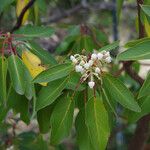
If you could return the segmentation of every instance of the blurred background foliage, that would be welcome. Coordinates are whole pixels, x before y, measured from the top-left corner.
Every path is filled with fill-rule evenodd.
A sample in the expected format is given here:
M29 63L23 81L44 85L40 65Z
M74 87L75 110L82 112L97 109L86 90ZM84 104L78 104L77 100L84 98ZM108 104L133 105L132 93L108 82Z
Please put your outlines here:
M90 52L94 49L98 49L116 40L122 41L119 44L122 45L131 39L136 39L138 36L136 16L137 15L136 4L135 0L125 0L123 7L122 12L119 17L119 21L117 21L117 11L121 11L116 9L117 4L117 0L36 0L33 6L26 15L25 22L22 24L41 25L45 25L49 26L53 28L55 32L51 37L44 38L40 37L37 39L35 39L39 44L50 52L56 55L59 54L58 59L64 59L60 56L67 56L71 53L80 53L79 49L80 50L85 49ZM64 140L64 142L56 147L50 147L48 143L49 135L45 134L39 134L39 130L37 126L37 122L34 120L28 125L21 120L17 114L18 110L13 106L9 106L14 109L15 115L11 113L11 112L7 114L7 118L4 125L0 125L0 149L5 149L34 150L32 149L41 150L55 149L58 150L78 150L75 138L75 130L73 127L70 137ZM126 124L126 118L118 119L116 123L114 120L114 130L110 141L108 146L108 150L126 150L129 138L133 134L136 124ZM5 32L11 31L17 20L17 15L24 4L19 3L17 0L0 0L0 31ZM140 85L130 78L127 74L124 74L119 77L136 95ZM121 67L115 64L109 68L113 74ZM139 62L135 62L133 66L138 73L141 69L139 63ZM118 113L122 115L129 112L122 112L121 105L118 108ZM23 113L24 117L25 122L28 122L28 114ZM0 108L0 116L6 113L2 112ZM17 100L16 101L16 105L20 105ZM28 0L24 0L24 3L28 2ZM23 97L18 97L18 99L22 98ZM114 51L114 56L116 55ZM26 102L23 103L26 105Z

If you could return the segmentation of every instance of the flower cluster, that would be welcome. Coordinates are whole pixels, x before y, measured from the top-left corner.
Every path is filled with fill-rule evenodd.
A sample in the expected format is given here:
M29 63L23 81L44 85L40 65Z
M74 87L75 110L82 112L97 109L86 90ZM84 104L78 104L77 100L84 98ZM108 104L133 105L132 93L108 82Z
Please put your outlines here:
M70 56L70 60L74 63L75 67L75 71L80 73L82 74L81 81L83 82L88 79L89 79L89 80L88 84L90 88L93 88L95 86L94 77L94 76L100 80L101 80L100 76L101 76L103 64L106 63L110 63L112 59L109 52L104 51L97 53L96 51L88 57L86 56L77 54L73 55Z

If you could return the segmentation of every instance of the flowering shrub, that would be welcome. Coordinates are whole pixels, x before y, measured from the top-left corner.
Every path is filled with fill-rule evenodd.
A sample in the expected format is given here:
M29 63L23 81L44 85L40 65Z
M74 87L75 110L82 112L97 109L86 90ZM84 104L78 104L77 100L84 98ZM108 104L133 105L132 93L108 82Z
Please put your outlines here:
M148 73L145 81L138 73L140 65L139 60L150 59L149 19L150 14L149 11L150 7L148 1L144 1L137 0L138 8L138 23L139 39L130 41L123 46L125 48L123 52L118 51L120 47L119 41L109 43L107 36L100 30L94 27L83 25L70 27L67 35L56 48L54 53L51 53L41 47L37 42L39 37L44 38L51 37L55 32L55 28L44 26L37 26L31 18L35 16L37 23L37 11L43 1L27 0L24 1L20 0L11 2L7 0L1 2L0 13L5 11L6 6L17 4L16 11L17 21L11 32L0 32L0 124L0 139L0 149L8 147L19 149L46 149L57 148L70 136L76 139L76 144L80 150L105 150L113 137L113 130L117 124L114 120L119 119L124 121L125 127L131 124L137 124L137 128L132 141L129 145L129 150L141 150L148 139L149 135L146 136L149 130L150 96L149 92L150 86L150 74ZM20 120L28 125L36 119L38 126L38 132L16 134L16 126ZM123 2L123 0L117 2L118 6L118 18ZM50 142L45 141L41 134L49 134L48 138ZM34 11L29 11L35 2ZM8 129L12 128L12 133L10 137ZM118 112L118 108L121 108L122 112ZM31 21L32 25L27 24ZM34 15L28 16L34 12Z

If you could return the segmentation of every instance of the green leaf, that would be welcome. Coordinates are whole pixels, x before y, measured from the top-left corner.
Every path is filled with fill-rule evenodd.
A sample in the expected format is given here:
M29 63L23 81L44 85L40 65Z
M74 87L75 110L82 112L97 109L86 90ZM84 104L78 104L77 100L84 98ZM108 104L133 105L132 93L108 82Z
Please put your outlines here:
M13 88L12 89L11 87L10 92L8 96L8 108L10 109L12 108L16 113L20 113L20 116L22 120L28 124L30 120L29 119L29 103L25 96L19 95L15 92Z
M105 51L103 50L107 51L110 51L118 47L119 45L119 41L116 41L112 43L103 47L98 50L99 51Z
M141 118L142 117L150 113L150 95L142 97L139 99L138 100L139 104L141 108L141 112L137 113L138 112L134 112L130 113L129 111L128 118L129 122L135 122Z
M81 78L79 74L75 72L70 74L70 78L66 86L66 89L70 89L76 91L81 91L85 89L85 88L84 84L78 83L80 82L80 78Z
M122 105L127 108L133 111L140 112L141 109L140 108L138 105L138 104L135 100L133 95L132 94L121 81L109 74L105 74L107 73L103 74L102 78L103 88L106 89L106 94L108 93L112 99L114 99Z
M27 66L24 66L25 68L25 95L27 99L31 100L33 96L33 86L34 86L32 82L32 77L29 72L27 68L26 67Z
M141 96L145 96L150 94L150 72L149 72L146 79L139 92L138 98L143 97Z
M12 3L15 1L13 0L0 0L0 14Z
M0 88L0 103L2 100L2 102L6 101L6 79L7 73L8 63L6 58L4 58L0 57L0 85L1 83Z
M92 38L90 37L92 36L86 35L82 35L80 38L80 51L82 51L84 49L89 52L93 52L93 49L97 47L96 46ZM76 43L77 44L79 44L77 40ZM74 48L73 50L75 50Z
M85 123L85 109L81 109L83 110L80 110L76 119L75 124L77 135L77 143L79 146L80 150L92 150L93 148L91 144L88 132L88 129Z
M23 26L13 33L16 34L21 34L23 37L28 38L34 38L39 37L37 38L44 37L50 37L53 33L54 35L54 29L53 29L50 27L41 26L37 26L25 25L27 26Z
M118 60L139 60L146 59L150 59L150 41L147 41L140 43L134 46L119 54L117 57Z
M150 38L148 37L144 37L146 38L142 38L137 40L133 40L126 43L124 47L126 48L130 48L138 44L143 42L150 41Z
M13 87L18 94L23 95L25 91L25 73L24 66L22 62L18 56L12 55L8 58L8 67L9 67L8 69L10 74L11 80Z
M75 41L78 36L79 35L69 35L71 36L67 36L60 44L56 49L56 52L60 54L60 53L67 52L65 51L69 50L69 46Z
M124 0L117 0L117 16L118 20L119 20L122 8Z
M69 78L64 78L50 82L48 86L42 88L41 91L40 91L37 99L36 108L37 111L53 103L61 94L67 83L68 79Z
M35 42L31 42L28 44L27 45L30 49L30 51L41 59L44 64L49 64L53 65L57 64L57 62L54 57L50 54L51 53L47 51L42 48L37 44Z
M48 82L56 80L64 77L68 75L73 69L73 65L69 63L64 63L66 64L59 64L52 67L47 70L46 70L41 73L36 77L35 78L33 81L36 83Z
M150 5L141 5L141 7L145 14L150 17Z
M60 143L63 139L64 138L68 136L70 132L72 126L73 120L74 104L74 102L69 96L63 95L59 98L59 100L55 107L51 117L51 143L55 145Z
M87 103L86 108L86 113L85 120L89 133L89 134L91 141L92 146L93 144L94 150L105 150L106 148L106 147L110 133L110 129L109 125L108 114L102 102L99 98L95 99L91 98Z
M37 119L39 126L40 132L43 133L47 133L49 131L50 127L50 120L53 108L53 105L50 105L42 109L37 112Z

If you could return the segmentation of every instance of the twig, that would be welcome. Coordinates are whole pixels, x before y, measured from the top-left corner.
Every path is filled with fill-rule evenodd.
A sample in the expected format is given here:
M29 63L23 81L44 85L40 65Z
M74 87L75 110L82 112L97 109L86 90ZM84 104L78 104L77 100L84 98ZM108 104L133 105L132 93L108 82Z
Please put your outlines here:
M30 0L27 4L22 10L17 20L17 22L13 28L11 32L13 32L19 28L21 26L23 18L27 10L32 7L32 6L36 0Z
M123 62L123 67L126 72L127 72L130 77L136 81L141 85L144 83L144 80L133 70L131 64L132 66L133 61L125 61L127 62Z
M81 10L89 10L87 11L94 10L108 10L112 11L114 8L115 7L116 7L114 3L108 2L94 2L92 3L86 3L86 5L83 4L83 3L76 5L73 7L67 10L63 11L62 11L59 13L54 13L49 19L45 18L43 19L42 23L45 24L53 23L58 21L62 19L70 16L75 14ZM123 7L123 9L129 8L130 9L134 9L137 7L134 5L125 4Z
M128 150L143 150L144 146L145 146L145 142L148 140L150 131L149 129L150 115L150 114L149 114L145 116L140 119L137 124L137 127L133 136L129 145ZM140 17L141 7L140 9L140 4L143 4L144 0L137 0L138 17L139 23L139 38L143 38L145 34L144 31L144 26L142 24ZM139 84L140 82L142 85L143 81L144 80L141 80L136 77L136 80L139 80ZM131 72L131 70L127 71L130 72ZM133 76L132 77L133 79Z

